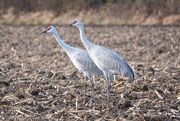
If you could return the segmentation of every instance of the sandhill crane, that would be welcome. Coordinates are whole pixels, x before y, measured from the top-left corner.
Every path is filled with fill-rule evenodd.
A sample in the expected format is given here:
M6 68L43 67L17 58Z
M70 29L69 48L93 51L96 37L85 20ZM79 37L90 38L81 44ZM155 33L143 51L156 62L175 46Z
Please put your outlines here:
M102 70L106 79L107 83L107 106L109 110L110 96L111 83L110 82L113 76L113 75L120 74L123 76L128 76L132 81L134 78L134 74L132 69L130 65L122 56L115 52L102 46L94 44L87 40L84 33L84 27L83 23L79 20L77 20L72 23L61 28L63 29L69 26L74 26L78 28L80 32L80 37L85 47L91 58L97 66L98 68Z
M88 77L91 83L92 89L93 91L94 105L95 103L94 85L92 79L91 81L90 75L97 75L102 76L103 74L103 72L98 68L90 57L88 53L85 51L78 48L73 47L67 44L60 39L58 34L55 28L56 27L50 26L46 29L46 30L38 34L39 35L43 34L44 33L49 33L53 34L55 38L59 44L64 50L65 51L72 62L77 69L83 72L83 74L85 77L85 83L84 100L84 105L85 103L85 99L87 83L87 77Z

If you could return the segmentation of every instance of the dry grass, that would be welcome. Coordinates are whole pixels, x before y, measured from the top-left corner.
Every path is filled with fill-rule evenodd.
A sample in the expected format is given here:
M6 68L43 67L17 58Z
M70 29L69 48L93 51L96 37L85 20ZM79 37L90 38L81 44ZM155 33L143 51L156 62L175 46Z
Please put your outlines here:
M2 14L0 18L0 24L6 24L25 25L29 25L36 24L34 25L49 24L54 24L63 25L68 24L74 21L75 20L81 20L87 25L120 25L124 24L133 25L179 25L180 23L180 15L178 14L166 15L165 16L163 12L159 10L158 14L151 14L149 15L146 11L138 10L134 9L136 8L126 9L121 6L116 5L112 5L110 6L103 6L98 9L91 9L87 11L84 10L80 11L68 11L64 13L57 15L52 11L48 11L44 10L45 11L29 12L21 12L17 15L13 14L14 10L13 8L9 9L6 14Z
M109 114L106 109L106 84L103 79L96 78L95 85L95 93L97 104L96 108L93 109L92 91L89 81L88 86L86 100L86 105L83 104L84 82L81 75L72 64L67 56L60 46L58 45L53 36L48 34L37 37L36 35L45 29L45 26L8 26L0 25L0 32L1 36L0 43L0 118L2 120L65 120L126 120L153 120L157 121L170 120L180 120L180 84L180 45L179 41L180 37L180 28L175 26L148 26L144 27L140 26L89 26L85 27L87 38L94 43L99 44L120 53L133 67L136 77L135 81L132 83L127 82L126 78L124 78L117 76L115 81L112 83L113 87L111 91L111 108ZM59 32L60 37L68 44L84 49L79 37L79 31L75 28L69 28L64 30L60 30L60 26L55 26ZM126 85L126 89L124 89L125 83Z

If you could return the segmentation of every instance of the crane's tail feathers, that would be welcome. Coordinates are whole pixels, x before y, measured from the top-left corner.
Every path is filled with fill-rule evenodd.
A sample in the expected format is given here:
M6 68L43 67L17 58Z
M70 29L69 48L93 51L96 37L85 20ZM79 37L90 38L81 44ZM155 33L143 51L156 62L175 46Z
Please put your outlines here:
M127 66L128 70L127 75L130 79L132 82L134 79L134 73L131 66L127 63Z

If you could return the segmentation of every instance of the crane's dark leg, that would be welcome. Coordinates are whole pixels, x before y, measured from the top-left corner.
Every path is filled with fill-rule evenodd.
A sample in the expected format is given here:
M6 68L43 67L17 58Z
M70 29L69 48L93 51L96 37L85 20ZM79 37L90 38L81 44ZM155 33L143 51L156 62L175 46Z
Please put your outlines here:
M85 75L85 84L84 97L84 105L85 103L85 98L86 94L87 82L87 77Z
M111 85L109 79L107 79L107 104L108 102L107 106L108 104L108 110L110 107L110 95Z
M109 110L110 106L110 94L111 84L109 79L107 75L105 74L104 73L107 83L107 107Z
M95 99L95 95L94 88L94 84L90 77L89 76L89 80L90 80L93 92L94 104L96 104Z

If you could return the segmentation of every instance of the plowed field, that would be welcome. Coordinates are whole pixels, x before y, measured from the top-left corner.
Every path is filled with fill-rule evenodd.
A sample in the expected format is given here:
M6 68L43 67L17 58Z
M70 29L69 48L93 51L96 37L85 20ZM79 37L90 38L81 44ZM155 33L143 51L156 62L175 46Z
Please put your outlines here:
M84 79L81 72L80 72L75 68L62 48L58 44L55 39L51 34L45 34L38 36L36 35L45 29L49 26L16 26L0 25L0 111L0 120L40 120L45 121L52 120L56 121L67 120L74 120L78 121L85 120L95 120L99 121L104 120L120 120L149 121L180 120L180 26L85 26L85 33L88 40L94 43L101 45L117 52L127 60L133 67L135 75L135 79L132 83L128 81L128 79L117 75L112 84L109 115L107 110L106 95L106 83L104 78L96 77L95 80L95 94L97 106L93 109L93 99L91 85L88 80L88 84L86 98L86 104L83 104L84 90ZM85 49L80 39L79 32L77 28L70 27L64 30L60 28L62 26L55 26L58 31L60 38L68 44L83 49Z

